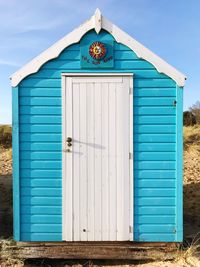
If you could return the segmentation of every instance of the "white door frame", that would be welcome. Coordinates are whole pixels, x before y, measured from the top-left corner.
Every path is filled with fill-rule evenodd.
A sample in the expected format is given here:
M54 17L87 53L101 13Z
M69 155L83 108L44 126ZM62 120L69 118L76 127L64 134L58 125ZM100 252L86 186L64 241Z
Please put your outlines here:
M129 215L129 221L130 241L134 241L133 224L134 224L133 217L134 196L133 193L133 184L134 179L133 172L133 73L107 73L100 72L102 73L62 73L62 241L73 241L72 236L66 236L66 228L71 227L72 229L73 221L73 217L72 213L73 209L72 196L72 192L66 192L66 178L65 180L66 174L66 137L67 139L66 132L66 105L70 104L71 99L66 99L66 78L75 77L82 77L107 76L114 77L112 76L128 77L130 78L129 95L130 95L129 100L130 113L129 130L130 135L129 138L130 141L129 146L129 163L130 161L129 168L130 189L129 196L130 194L129 207L130 208ZM66 203L66 197L67 193L70 194L71 202ZM67 210L71 212L71 218L66 221ZM72 79L68 79L68 82L72 82ZM69 181L70 184L73 181Z

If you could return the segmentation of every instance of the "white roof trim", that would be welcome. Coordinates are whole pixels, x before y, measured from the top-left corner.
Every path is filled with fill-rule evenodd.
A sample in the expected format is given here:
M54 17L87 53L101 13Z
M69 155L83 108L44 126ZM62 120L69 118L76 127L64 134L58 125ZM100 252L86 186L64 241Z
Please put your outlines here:
M125 45L135 52L138 57L143 59L149 62L154 65L158 72L163 73L170 77L176 82L178 86L184 86L185 82L186 76L184 75L166 62L152 52L119 28L104 17L102 15L99 9L97 9L92 17L84 23L53 45L31 61L16 72L11 76L12 84L13 87L17 86L25 77L33 73L36 73L44 63L59 56L60 53L67 47L75 43L79 42L82 37L89 31L93 29L98 33L103 29L109 32L114 37L116 41Z

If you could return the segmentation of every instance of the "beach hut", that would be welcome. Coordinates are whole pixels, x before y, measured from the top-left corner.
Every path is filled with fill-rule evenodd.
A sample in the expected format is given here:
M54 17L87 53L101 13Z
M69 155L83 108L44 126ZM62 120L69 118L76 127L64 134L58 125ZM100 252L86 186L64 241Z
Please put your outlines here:
M49 48L11 76L13 99L13 158L14 222L14 239L18 241L123 241L146 242L181 242L183 233L182 212L182 100L185 76L108 20L97 10L91 18Z

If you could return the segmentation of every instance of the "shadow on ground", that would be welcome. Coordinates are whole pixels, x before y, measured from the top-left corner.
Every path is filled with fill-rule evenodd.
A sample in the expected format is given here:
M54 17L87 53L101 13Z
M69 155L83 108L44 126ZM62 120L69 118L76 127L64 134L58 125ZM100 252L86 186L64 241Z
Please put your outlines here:
M200 183L192 183L184 185L184 238L188 240L190 240L200 238Z
M0 231L0 238L8 238L13 236L13 211L12 204L13 206L12 195L12 176L10 175L1 175L0 178L0 226L1 224Z

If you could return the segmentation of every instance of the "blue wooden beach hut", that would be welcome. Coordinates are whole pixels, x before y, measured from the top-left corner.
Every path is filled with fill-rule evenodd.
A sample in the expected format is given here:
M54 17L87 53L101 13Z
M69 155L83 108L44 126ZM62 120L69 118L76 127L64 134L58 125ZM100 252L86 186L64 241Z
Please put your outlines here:
M183 233L182 210L182 120L183 88L185 81L185 76L120 29L104 17L98 9L92 17L12 75L13 111L13 147L14 211L14 239L18 241L124 241L149 242L181 242Z

